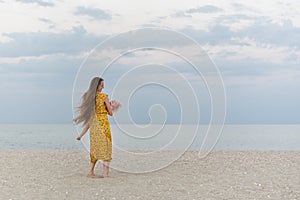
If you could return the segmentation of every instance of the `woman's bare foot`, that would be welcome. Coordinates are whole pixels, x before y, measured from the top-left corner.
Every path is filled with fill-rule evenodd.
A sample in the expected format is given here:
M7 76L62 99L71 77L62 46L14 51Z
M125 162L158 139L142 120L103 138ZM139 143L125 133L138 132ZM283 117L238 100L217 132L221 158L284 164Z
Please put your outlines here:
M87 174L87 177L92 178L105 178L103 176L94 174Z

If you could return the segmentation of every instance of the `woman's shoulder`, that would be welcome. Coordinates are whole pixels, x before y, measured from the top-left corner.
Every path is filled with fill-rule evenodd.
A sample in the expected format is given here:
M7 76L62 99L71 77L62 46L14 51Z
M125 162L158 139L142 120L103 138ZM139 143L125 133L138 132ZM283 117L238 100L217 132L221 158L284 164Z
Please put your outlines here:
M107 97L108 95L109 94L101 93L97 93L102 97Z

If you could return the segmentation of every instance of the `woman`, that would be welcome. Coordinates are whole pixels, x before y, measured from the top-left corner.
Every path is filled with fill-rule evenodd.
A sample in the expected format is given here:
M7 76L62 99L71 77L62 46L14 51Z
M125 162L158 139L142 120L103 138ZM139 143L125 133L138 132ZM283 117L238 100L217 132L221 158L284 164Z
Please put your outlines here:
M98 160L103 160L103 177L107 177L109 172L109 164L112 158L112 141L111 137L110 126L107 115L108 113L111 117L113 115L109 100L107 94L101 93L104 86L104 79L98 77L94 77L91 82L88 90L82 97L82 102L79 107L80 115L74 119L76 124L83 122L84 128L81 133L76 139L80 140L85 133L90 129L90 169L87 175L88 177L97 178L102 177L95 174L94 169L95 165Z

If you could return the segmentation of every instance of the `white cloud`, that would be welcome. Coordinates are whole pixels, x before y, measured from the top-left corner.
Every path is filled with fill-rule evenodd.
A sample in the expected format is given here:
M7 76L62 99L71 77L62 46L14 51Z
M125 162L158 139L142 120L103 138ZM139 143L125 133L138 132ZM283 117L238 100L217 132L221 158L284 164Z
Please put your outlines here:
M99 20L110 20L112 15L107 12L101 9L94 8L90 8L79 6L74 13L75 15L79 15L88 16L92 18L90 19Z
M54 5L54 3L50 1L49 3L49 1L37 0L17 0L15 1L25 3L29 4L27 3L32 4L36 4L40 6L49 7L53 7Z
M247 60L251 59L256 61L267 62L275 64L294 64L299 63L300 59L300 51L287 46L280 46L269 44L263 44L249 38L243 38L235 37L230 40L236 45L229 44L225 45L208 45L210 44L203 45L203 48L207 50L209 55L216 59L221 58L225 58L232 61L241 60ZM293 55L294 59L288 59L292 57Z
M224 10L221 8L216 6L210 5L207 5L203 6L195 8L188 9L186 12L189 13L214 13L221 12Z
M102 41L105 37L99 37L89 34L84 28L80 26L81 27L74 27L70 30L65 31L60 33L39 32L19 33L13 33L5 34L5 36L10 38L10 41L4 43L0 43L0 53L2 57L14 57L35 56L39 56L53 54L61 53L68 54L76 54L81 52L90 50L92 48L97 44Z

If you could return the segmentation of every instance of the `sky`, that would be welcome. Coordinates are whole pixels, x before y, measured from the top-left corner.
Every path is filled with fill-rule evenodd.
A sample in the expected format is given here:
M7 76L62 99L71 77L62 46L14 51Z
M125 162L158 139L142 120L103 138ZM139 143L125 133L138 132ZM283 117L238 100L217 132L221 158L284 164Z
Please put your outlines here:
M173 30L186 35L198 43L208 55L217 67L223 80L226 93L226 114L225 123L232 124L300 124L300 22L299 1L293 0L282 1L276 0L263 0L259 2L230 0L222 1L177 1L172 0L158 1L131 0L127 1L98 1L88 0L84 1L42 0L0 0L0 123L72 123L73 114L72 101L74 84L78 70L91 51L100 43L113 36L136 29L153 27ZM139 123L149 123L149 117L147 110L159 100L150 98L144 99L143 95L136 93L136 100L130 111L132 115L133 120ZM117 68L124 65L131 67L149 58L163 64L168 63L168 56L149 53L147 55L139 54L119 60ZM176 102L164 92L159 101L166 106L165 111L169 112L167 123L177 123L179 118L179 111ZM203 123L209 122L210 110L203 104ZM111 95L113 87L113 82L105 81L106 87L103 91ZM117 77L116 73L107 74L108 81ZM155 94L159 89L154 86L147 89ZM172 77L164 72L157 72L164 77ZM163 109L158 112L157 117L161 116ZM129 45L124 40L124 46ZM192 77L188 81L193 82ZM176 89L182 89L180 85Z

